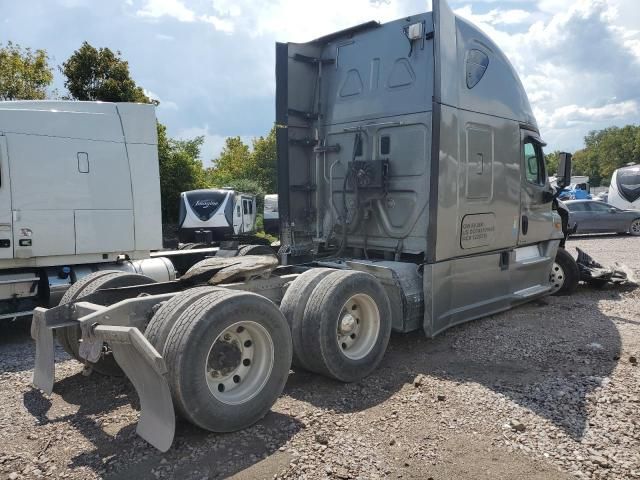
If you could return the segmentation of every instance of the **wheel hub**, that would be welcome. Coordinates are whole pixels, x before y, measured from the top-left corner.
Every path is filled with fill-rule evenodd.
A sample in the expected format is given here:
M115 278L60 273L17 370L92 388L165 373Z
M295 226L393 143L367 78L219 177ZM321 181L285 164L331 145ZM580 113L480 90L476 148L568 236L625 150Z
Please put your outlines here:
M251 399L261 390L268 378L273 367L275 353L271 337L264 327L254 322L239 322L230 326L217 337L210 350L206 360L205 371L205 377L210 391L216 399L228 404L236 404L243 403Z
M564 283L565 279L565 274L563 269L558 263L554 262L550 274L549 281L552 287L551 293L555 293L561 289Z
M215 378L228 376L231 373L239 366L242 360L242 350L238 340L228 336L228 339L218 340L214 345L209 356L208 366L208 370L211 376Z
M365 357L373 348L378 338L380 326L380 315L375 301L368 295L363 293L355 295L348 299L342 309L337 323L336 338L339 348L346 357L352 360L358 360Z
M349 334L353 332L356 328L357 324L356 319L352 314L346 313L341 319L339 329L341 333L345 334Z

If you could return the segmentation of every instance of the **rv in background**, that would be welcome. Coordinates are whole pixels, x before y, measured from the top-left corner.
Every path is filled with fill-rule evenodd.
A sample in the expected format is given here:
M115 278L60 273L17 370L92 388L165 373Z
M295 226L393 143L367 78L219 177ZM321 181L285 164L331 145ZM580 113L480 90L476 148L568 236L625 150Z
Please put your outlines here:
M264 231L269 234L278 236L279 231L279 224L278 201L278 194L270 194L264 196Z
M207 244L224 240L242 234L250 234L256 232L256 195L243 193L228 189L200 189L181 193L178 236L181 244L202 243Z
M608 196L608 203L616 207L623 209L640 209L640 165L633 165L617 169L612 175Z

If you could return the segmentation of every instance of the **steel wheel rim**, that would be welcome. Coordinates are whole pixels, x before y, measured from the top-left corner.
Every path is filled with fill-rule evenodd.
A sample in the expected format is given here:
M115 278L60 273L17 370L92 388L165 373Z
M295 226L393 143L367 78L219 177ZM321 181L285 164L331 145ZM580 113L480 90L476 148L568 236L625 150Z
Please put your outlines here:
M367 356L373 349L377 341L380 330L380 314L376 302L367 294L360 293L352 296L344 304L339 314L336 332L336 339L340 350L345 356L351 360L359 360Z
M552 287L551 293L554 293L560 290L564 284L566 275L563 268L556 262L554 262L551 271L549 279L550 283Z
M274 365L275 351L271 336L263 326L253 321L241 321L231 325L218 335L210 348L205 361L205 378L211 394L219 401L226 404L233 405L244 403L252 399L263 389L269 378Z
M633 221L630 228L631 233L635 235L640 235L640 219L637 219Z

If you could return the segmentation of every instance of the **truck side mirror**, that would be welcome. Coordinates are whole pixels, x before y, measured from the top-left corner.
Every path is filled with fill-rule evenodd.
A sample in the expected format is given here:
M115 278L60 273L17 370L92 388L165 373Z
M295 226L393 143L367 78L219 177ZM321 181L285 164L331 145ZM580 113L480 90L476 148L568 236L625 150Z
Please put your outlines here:
M557 186L562 189L569 185L571 181L571 169L572 154L565 152L561 152L559 155L559 159L557 177Z

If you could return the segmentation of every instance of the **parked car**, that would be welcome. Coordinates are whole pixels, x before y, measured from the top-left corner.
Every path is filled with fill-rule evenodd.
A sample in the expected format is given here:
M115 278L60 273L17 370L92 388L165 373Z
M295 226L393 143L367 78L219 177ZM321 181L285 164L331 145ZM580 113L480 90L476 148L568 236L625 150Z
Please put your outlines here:
M569 226L577 225L577 229L575 233L628 233L635 236L640 236L640 210L623 210L601 201L591 200L572 200L564 202L569 210Z

